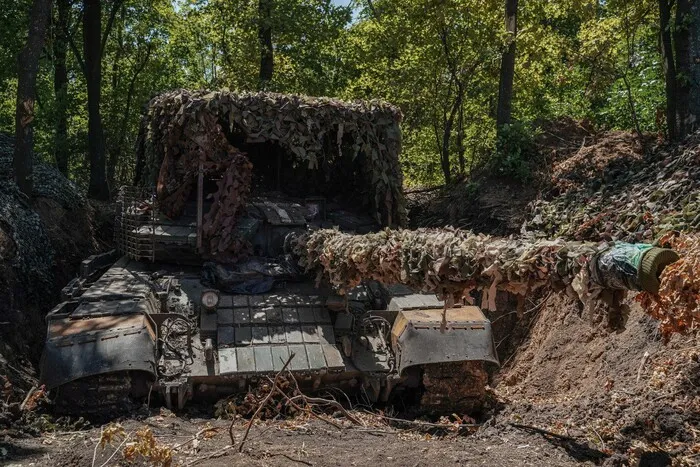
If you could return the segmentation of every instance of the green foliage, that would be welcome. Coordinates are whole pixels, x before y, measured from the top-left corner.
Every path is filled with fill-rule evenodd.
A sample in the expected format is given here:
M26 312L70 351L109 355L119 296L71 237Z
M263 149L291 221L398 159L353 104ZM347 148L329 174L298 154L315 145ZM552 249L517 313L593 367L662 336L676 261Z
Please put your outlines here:
M398 105L404 113L402 162L406 185L433 185L445 182L441 154L446 154L451 176L467 176L472 167L488 165L504 175L526 180L532 163L531 143L533 122L565 116L590 119L602 128L631 129L637 124L642 131L658 131L656 113L664 104L664 81L658 45L658 7L654 0L561 0L530 0L519 4L513 114L514 122L497 142L495 120L501 54L510 40L503 25L504 1L492 0L355 0L353 8L336 6L332 0L274 0L269 24L274 44L274 73L268 91L333 96L351 100L380 98ZM257 90L260 59L258 0L124 0L107 40L103 60L102 107L107 153L115 184L131 182L134 168L134 148L141 111L152 96L174 88ZM27 35L29 0L0 0L0 131L13 133L17 56ZM68 143L71 149L70 176L81 185L87 176L86 148L87 118L85 82L76 56L69 50ZM48 161L53 158L57 109L53 85L55 27L51 27L41 59L35 125L36 148ZM78 50L83 53L80 23L81 1L71 1L70 30ZM103 28L108 22L110 2L105 2Z
M534 141L534 133L528 126L519 122L507 124L502 127L497 139L496 151L487 166L493 173L523 182L531 181L532 176L532 171L533 167L537 162L537 151Z

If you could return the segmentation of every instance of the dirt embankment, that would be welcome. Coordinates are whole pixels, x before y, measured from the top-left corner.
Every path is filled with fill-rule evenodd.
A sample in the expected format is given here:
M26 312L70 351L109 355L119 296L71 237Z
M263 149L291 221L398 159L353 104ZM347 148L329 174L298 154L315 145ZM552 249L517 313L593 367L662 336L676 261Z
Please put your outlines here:
M600 451L626 457L629 461L638 460L643 453L659 452L680 462L700 461L700 340L696 334L675 335L665 343L658 331L658 323L643 312L636 303L630 303L631 313L624 329L609 330L603 316L588 317L582 314L578 305L569 299L555 295L549 297L535 318L528 335L495 378L496 393L505 399L506 408L499 416L500 422L533 425L558 434L586 440Z
M700 465L700 341L696 330L664 340L656 321L630 301L631 312L624 326L613 329L603 312L584 313L580 304L556 293L545 296L530 296L520 309L514 297L499 295L497 312L490 314L503 367L493 377L494 412L487 414L486 421L471 437L431 436L417 430L400 430L390 424L338 429L308 417L256 422L242 455L234 449L223 450L230 444L228 421L216 420L202 412L173 416L150 409L122 423L130 443L145 426L151 429L158 443L173 451L175 462L198 462L204 465L447 465L573 465L577 463L650 466ZM696 157L700 152L696 135L677 147L658 147L642 157L631 134L596 135L582 123L561 123L571 134L559 134L555 124L543 146L550 143L547 172L551 175L548 191L533 190L532 197L541 197L549 212L584 212L583 217L567 220L565 215L551 223L552 232L578 232L582 223L595 218L609 193L620 193L619 204L604 212L630 218L624 234L653 233L672 220L693 233L693 213L698 199ZM48 465L101 465L114 453L113 461L124 462L119 440L100 449L100 428L82 431L54 432L35 439L15 440L5 446L13 460ZM446 206L458 201L460 212L451 213L467 227L482 226L487 232L517 232L525 219L532 221L533 211L524 204L513 207L513 199L523 199L517 187L505 188L495 182L487 191L498 195L503 208L488 208L486 197L471 207L458 197L426 205L429 213L449 213ZM617 230L607 228L606 222L620 225L617 216L593 221L585 232L587 239L610 238ZM248 420L238 420L231 433L240 441ZM3 236L0 228L0 252L18 248ZM588 194L596 195L602 203L586 203ZM639 187L632 195L625 195L625 186ZM203 435L209 425L216 430L211 438ZM671 196L677 187L683 188L682 197ZM642 203L623 203L649 195ZM637 215L645 225L642 229L635 224ZM455 223L434 218L433 222Z
M36 381L35 369L39 359L45 332L44 316L59 301L61 288L74 277L81 261L87 256L105 248L105 242L99 239L104 234L104 217L99 217L94 206L88 202L76 187L52 167L37 161L34 168L34 193L31 200L20 193L13 181L11 167L13 140L6 135L0 134L0 386L4 387L4 401L22 401L24 394Z

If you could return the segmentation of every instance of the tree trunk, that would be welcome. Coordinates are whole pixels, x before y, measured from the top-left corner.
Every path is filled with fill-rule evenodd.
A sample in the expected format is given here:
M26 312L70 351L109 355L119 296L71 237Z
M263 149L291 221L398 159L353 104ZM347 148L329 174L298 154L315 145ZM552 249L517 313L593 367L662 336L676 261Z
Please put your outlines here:
M54 55L54 90L56 102L56 122L54 146L54 154L57 167L61 173L67 176L69 156L68 147L68 118L67 114L68 98L68 73L66 61L68 45L68 39L66 35L69 26L70 4L69 0L57 0L58 19L55 28Z
M27 41L20 54L16 104L15 129L15 145L13 159L15 179L20 190L29 197L32 193L33 183L32 175L33 165L33 130L32 121L34 117L34 105L36 98L36 83L39 58L45 37L50 10L51 0L33 0Z
M690 83L691 70L690 41L691 0L677 0L676 8L675 27L673 33L674 50L676 70L676 101L677 123L678 134L680 139L686 136L692 126L689 117Z
M463 107L464 106L460 105L458 114L458 118L457 125L458 125L457 138L458 158L459 164L460 175L463 176L465 175L465 151L466 149L464 143L464 126Z
M462 104L463 96L463 90L460 86L458 90L448 118L445 114L441 150L441 166L443 173L445 184L449 184L451 180L450 146L451 133L457 113Z
M692 124L688 131L694 131L700 128L700 32L700 1L696 0L692 4L691 8L690 39L690 65L691 63L690 82L689 117Z
M88 196L96 199L105 200L109 198L109 191L106 178L105 146L100 111L101 83L101 60L102 56L101 25L101 0L83 0L83 50L87 85L88 127L88 148L90 167L90 177L88 189Z
M517 19L517 14L518 0L506 0L505 11L505 26L510 38L510 42L506 50L502 56L499 84L499 93L497 111L497 129L499 133L503 125L509 124L511 120L511 111L516 53Z
M110 183L114 183L116 169L119 164L119 161L126 137L133 99L135 93L136 83L140 74L146 66L149 60L152 49L151 43L147 47L145 58L138 66L130 80L127 92L125 108L122 117L117 138L117 143L112 154L110 154L110 168L109 172L110 178Z
M675 142L678 138L676 120L676 97L675 93L676 85L676 73L673 55L673 47L670 29L670 19L671 11L669 0L659 0L660 26L661 53L665 79L666 111L666 118L668 133L668 139Z
M264 89L269 81L271 81L273 76L274 62L272 35L272 16L273 0L258 0L258 35L260 47L261 59L260 63L259 84L260 89Z

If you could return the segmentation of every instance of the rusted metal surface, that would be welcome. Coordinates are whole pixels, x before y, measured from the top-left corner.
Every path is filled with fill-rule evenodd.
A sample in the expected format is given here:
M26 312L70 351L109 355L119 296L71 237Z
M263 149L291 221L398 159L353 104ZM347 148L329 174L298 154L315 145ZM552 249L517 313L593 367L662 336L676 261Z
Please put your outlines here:
M462 414L476 412L483 406L488 375L484 368L483 361L461 361L459 362L430 364L423 367L423 375L422 382L425 390L421 399L421 407L427 410L442 413L455 413Z
M148 318L143 314L130 315L108 316L84 319L69 319L49 320L48 335L41 363L42 382L50 389L79 379L106 373L125 371L143 371L156 377L156 345L155 332Z
M143 315L110 316L82 319L72 319L52 320L49 325L48 334L48 339L51 339L82 334L94 333L106 330L121 330L125 331L143 328L147 321ZM155 335L149 326L147 328L154 338Z
M112 418L120 414L128 413L134 406L133 398L143 396L147 391L153 379L146 373L122 371L97 375L79 379L65 384L56 389L56 413L85 417L106 416Z
M499 364L492 336L490 323L477 307L460 307L458 308L420 310L406 310L400 311L393 325L391 334L392 346L396 355L399 374L403 373L407 368L420 365L465 361L484 361Z

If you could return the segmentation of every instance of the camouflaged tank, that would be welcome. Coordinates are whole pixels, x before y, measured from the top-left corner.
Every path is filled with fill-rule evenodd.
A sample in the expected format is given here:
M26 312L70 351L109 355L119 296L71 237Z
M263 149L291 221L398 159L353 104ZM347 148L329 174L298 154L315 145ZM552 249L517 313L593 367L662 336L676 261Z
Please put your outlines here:
M41 367L41 379L55 397L58 410L78 414L111 412L150 396L177 410L190 401L214 401L235 392L244 392L258 381L279 372L286 362L303 390L312 392L334 387L364 395L370 402L402 401L404 405L416 404L432 412L469 413L478 410L484 401L488 364L498 365L490 321L474 306L446 306L438 297L397 285L367 280L342 296L300 269L289 248L290 239L311 229L334 227L346 232L367 233L406 221L402 195L392 185L401 181L396 142L400 112L392 107L266 94L169 95L153 100L144 118L137 162L138 186L121 188L115 229L116 251L85 259L79 276L63 290L64 300L47 316L47 339ZM299 163L299 149L313 126L317 126L315 147L317 164ZM232 102L249 113L245 119L233 117ZM194 131L183 116L193 108ZM169 142L157 131L170 125ZM248 127L251 115L259 119L256 128ZM357 142L378 127L372 139ZM252 167L250 177L240 174Z

